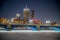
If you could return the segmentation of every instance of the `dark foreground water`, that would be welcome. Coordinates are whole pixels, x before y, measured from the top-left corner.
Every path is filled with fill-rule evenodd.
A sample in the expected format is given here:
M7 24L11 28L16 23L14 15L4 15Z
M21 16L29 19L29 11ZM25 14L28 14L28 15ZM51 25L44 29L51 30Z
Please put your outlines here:
M0 40L60 40L60 33L58 32L0 32Z

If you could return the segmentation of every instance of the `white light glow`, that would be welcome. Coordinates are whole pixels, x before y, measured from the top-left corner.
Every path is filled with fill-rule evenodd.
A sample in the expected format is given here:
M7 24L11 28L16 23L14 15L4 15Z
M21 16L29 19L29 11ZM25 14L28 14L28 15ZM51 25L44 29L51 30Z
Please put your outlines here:
M46 20L46 23L50 23L50 21L48 20Z
M60 32L60 31L48 30L42 30L38 31L26 30L14 30L8 31L4 30L0 30L0 32L10 32L8 33L13 32L26 32L24 33L29 32L39 32L37 33L42 32Z
M22 11L30 11L28 10L30 9L26 8Z
M13 18L12 17L11 22L13 22Z
M29 20L29 23L33 23L33 20Z
M16 13L16 17L20 17L20 16L19 12L17 15Z

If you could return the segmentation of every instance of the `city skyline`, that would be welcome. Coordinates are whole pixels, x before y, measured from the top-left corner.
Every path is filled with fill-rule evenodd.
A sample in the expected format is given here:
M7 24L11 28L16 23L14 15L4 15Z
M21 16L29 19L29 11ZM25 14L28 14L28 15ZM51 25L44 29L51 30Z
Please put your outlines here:
M60 10L60 5L58 4L60 4L58 0L1 0L0 3L1 1L0 6L0 17L3 17L11 19L12 17L16 17L15 16L18 12L22 17L23 13L23 10L27 4L27 6L31 11L32 9L36 11L35 12L34 18L40 20L42 20L44 22L47 20L53 21L58 23L59 25L60 23L60 12L59 14Z

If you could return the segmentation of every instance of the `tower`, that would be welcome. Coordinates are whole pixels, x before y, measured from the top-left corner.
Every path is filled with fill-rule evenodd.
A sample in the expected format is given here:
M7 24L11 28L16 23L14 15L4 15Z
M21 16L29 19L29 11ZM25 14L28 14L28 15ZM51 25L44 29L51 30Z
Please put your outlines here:
M23 10L23 14L24 22L27 23L28 22L29 14L29 8L27 8L27 4L26 6Z
M31 19L34 19L34 10L31 10Z

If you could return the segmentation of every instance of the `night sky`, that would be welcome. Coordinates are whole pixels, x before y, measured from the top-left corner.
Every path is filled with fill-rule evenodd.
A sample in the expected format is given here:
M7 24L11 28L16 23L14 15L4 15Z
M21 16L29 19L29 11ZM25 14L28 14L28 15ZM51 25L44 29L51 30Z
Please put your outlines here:
M26 4L27 6L30 10L33 9L35 10L35 14L34 18L40 20L42 20L44 23L46 20L50 20L58 23L59 25L60 23L60 1L58 0L0 0L0 17L4 17L10 19L13 17L15 17L15 16L18 12L22 17L23 13L23 9L25 8Z

